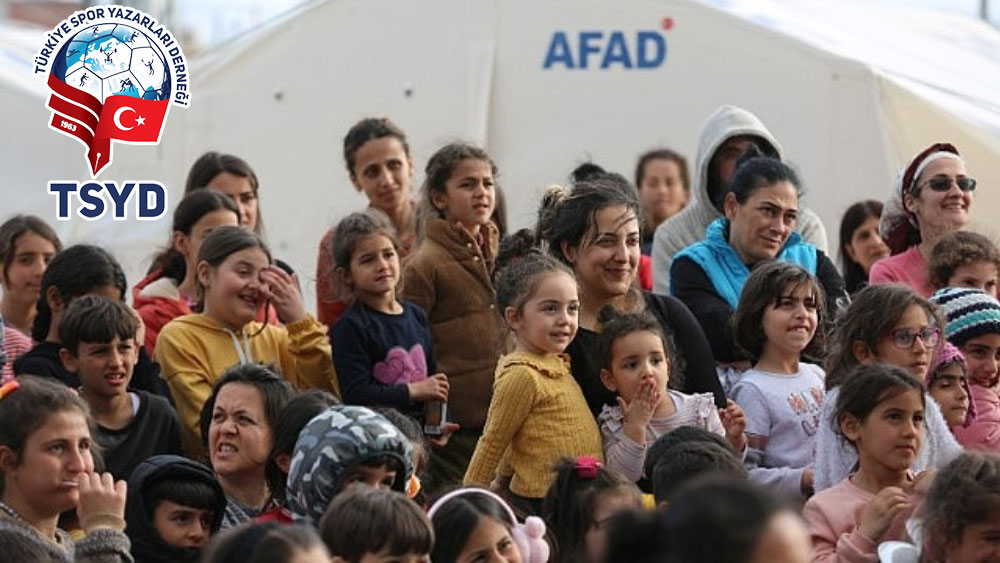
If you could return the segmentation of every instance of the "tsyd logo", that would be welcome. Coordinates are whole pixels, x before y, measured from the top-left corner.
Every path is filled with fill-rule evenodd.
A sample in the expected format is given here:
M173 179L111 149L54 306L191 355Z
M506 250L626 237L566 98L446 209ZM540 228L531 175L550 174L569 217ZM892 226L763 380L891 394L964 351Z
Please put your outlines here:
M79 140L86 148L86 155L92 177L96 178L112 160L111 141L133 144L157 144L171 103L184 107L189 106L188 67L180 47L167 29L150 16L138 10L117 6L98 6L76 12L58 25L47 35L45 43L34 59L35 73L47 75L47 82L52 92L46 105L52 112L49 128Z
M674 22L671 18L664 18L661 22L662 31L653 29L628 31L622 30L584 30L575 32L555 31L550 39L542 66L547 70L560 68L567 69L599 69L604 70L613 68L632 69L653 69L662 66L666 60L668 51L665 33L673 28Z

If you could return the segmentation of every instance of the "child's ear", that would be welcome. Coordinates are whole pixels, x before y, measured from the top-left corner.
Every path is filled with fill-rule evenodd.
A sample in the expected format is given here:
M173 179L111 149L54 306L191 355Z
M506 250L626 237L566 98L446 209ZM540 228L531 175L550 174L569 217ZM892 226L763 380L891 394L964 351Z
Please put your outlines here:
M46 289L45 297L51 311L56 312L62 310L65 305L58 288L54 285Z
M615 380L613 376L609 370L602 368L600 372L600 379L601 381L607 389L613 392L617 392L617 385Z
M0 472L7 473L7 472L16 468L18 462L16 453L8 446L4 445L0 445Z
M505 308L504 313L504 318L508 326L515 330L517 330L520 323L520 316L516 308L510 306Z
M59 357L64 368L71 373L76 373L78 368L76 357L65 346L59 349Z
M204 287L208 287L209 283L209 279L212 268L207 262L203 261L199 261L196 267L197 279L199 284Z
M338 275L343 283L350 288L352 285L352 279L349 268L337 267L335 270L336 275Z
M852 354L859 363L865 365L875 364L876 358L874 354L866 343L856 339L852 344Z
M187 256L189 248L189 239L182 231L173 231L171 238L171 245L173 249L185 256Z
M861 421L853 415L845 413L840 418L838 422L841 432L846 438L852 442L856 442L860 434Z
M437 211L442 213L446 212L448 201L447 193L446 189L439 191L432 191L430 199L432 204Z

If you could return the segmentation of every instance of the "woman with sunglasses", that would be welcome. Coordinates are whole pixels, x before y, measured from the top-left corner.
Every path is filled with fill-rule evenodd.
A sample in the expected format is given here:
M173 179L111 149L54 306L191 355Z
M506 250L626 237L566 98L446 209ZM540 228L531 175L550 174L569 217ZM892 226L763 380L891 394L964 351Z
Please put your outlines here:
M869 273L870 284L897 283L906 284L923 297L928 298L934 291L929 281L928 257L937 242L946 235L963 229L969 223L976 181L966 175L965 165L956 148L949 143L935 143L921 152L900 172L881 217L880 232L890 249L891 255L873 264Z

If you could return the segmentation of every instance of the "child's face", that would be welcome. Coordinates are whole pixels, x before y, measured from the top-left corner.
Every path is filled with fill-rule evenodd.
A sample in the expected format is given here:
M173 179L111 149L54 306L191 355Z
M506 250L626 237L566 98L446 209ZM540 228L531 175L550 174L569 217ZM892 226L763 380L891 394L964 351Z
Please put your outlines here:
M1000 362L1000 334L993 333L981 335L968 340L961 346L961 350L966 360L966 364L970 381L974 384L990 387L995 386Z
M93 472L94 464L91 449L91 437L84 414L74 409L52 413L38 429L28 436L19 459L6 446L0 447L0 463L4 476L4 495L7 500L16 499L33 507L35 514L44 517L51 517L76 506L79 499L77 479L81 474Z
M487 161L467 157L457 164L450 178L445 182L445 192L435 192L432 196L433 203L449 222L459 222L473 234L477 234L481 226L489 222L495 206L495 192L491 166Z
M940 368L937 373L937 377L930 386L929 392L940 408L947 424L951 426L962 426L966 419L970 399L965 389L966 375L960 364L954 363Z
M190 234L187 235L181 232L174 232L174 245L178 252L185 256L189 266L193 270L203 241L215 230L223 226L239 226L239 217L230 210L222 208L210 212L204 215L192 226Z
M379 553L365 553L361 558L359 563L430 563L430 558L429 554L425 554L409 553L401 555L395 555L391 553L390 546L386 546Z
M406 206L410 205L411 180L413 172L412 164L399 139L392 137L383 137L365 142L355 153L353 170L351 172L351 180L357 188L365 194L371 205L393 217Z
M163 541L170 545L185 548L200 548L207 542L211 534L213 515L211 510L198 509L178 504L168 500L162 500L157 506L153 515L153 524Z
M480 516L477 526L469 536L464 547L456 559L456 563L521 563L522 559L519 551L511 536L507 526L503 523L491 517Z
M861 468L867 472L890 473L906 471L911 468L922 443L924 432L924 406L922 393L913 389L907 389L879 402L875 409L859 422L851 416L841 424L845 436L855 445L859 455Z
M267 422L264 407L264 400L259 390L249 384L239 383L230 383L221 388L217 396L209 429L209 453L213 469L222 477L255 474L263 475L263 469L273 442L273 432Z
M798 357L811 341L815 333L818 321L817 304L817 297L809 284L786 285L777 301L767 306L762 317L762 326L766 339L762 352L768 354L774 354L781 357Z
M980 261L958 266L954 271L948 280L947 287L958 287L977 288L996 298L998 286L998 277L1000 277L997 267L993 262L983 261Z
M4 268L6 272L3 276L4 297L12 299L20 303L32 304L36 303L40 295L41 281L44 271L55 253L55 247L50 241L33 232L28 231L18 237L15 241L12 255L9 264Z
M894 340L893 334L902 335L907 331L911 333L918 333L931 327L930 320L925 310L917 304L913 304L906 310L890 333L880 337L876 343L874 354L858 359L863 363L885 362L902 368L908 371L920 381L924 381L934 347L925 342L923 338L914 338L912 344L908 347L899 347Z
M86 395L106 398L126 393L137 358L134 338L123 340L116 335L113 340L107 343L87 342L80 342L75 356L65 348L60 352L65 367L70 371L78 374L83 388Z
M389 294L394 295L399 279L400 264L397 252L393 243L387 236L380 234L373 234L360 239L352 252L349 269L348 283L363 301L368 297L377 298Z
M615 516L623 512L641 508L637 496L623 492L611 491L600 495L594 500L593 513L593 520L590 527L587 531L584 540L588 561L604 561L606 557L606 541L608 525Z
M593 214L593 224L578 247L563 249L566 257L572 265L581 287L585 288L585 294L601 300L610 300L626 294L632 286L636 278L640 254L640 232L638 218L627 206L609 206Z
M945 546L945 561L963 563L995 563L1000 561L1000 513L994 513L980 522L967 525L962 532L960 540L954 545Z
M601 376L602 381L609 390L617 392L619 396L627 402L631 403L638 393L642 385L651 383L661 394L661 400L666 400L666 391L670 375L669 363L662 340L658 334L650 331L635 331L615 340L611 347L611 355L610 370L602 370Z
M383 490L391 490L396 480L397 470L395 466L388 464L383 464L377 466L359 465L349 471L342 480L341 490L344 490L353 483L362 483L368 486Z
M575 336L578 324L579 302L576 281L566 272L556 272L543 276L538 282L534 293L522 306L519 312L511 306L506 309L505 316L509 325L516 335L518 348L537 354L554 354L563 352Z
M254 319L265 298L261 290L260 273L269 266L269 260L265 252L259 248L248 248L229 255L219 266L214 268L203 262L198 265L199 279L204 288L205 314L233 328L240 328L248 322Z

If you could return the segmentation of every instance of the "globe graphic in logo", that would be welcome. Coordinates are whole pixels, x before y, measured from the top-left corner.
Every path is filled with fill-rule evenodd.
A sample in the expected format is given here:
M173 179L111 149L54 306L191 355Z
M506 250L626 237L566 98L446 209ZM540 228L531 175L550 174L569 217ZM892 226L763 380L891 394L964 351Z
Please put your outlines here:
M150 100L167 100L170 96L170 78L162 51L142 33L131 27L120 24L102 24L88 27L74 35L70 41L64 45L53 63L52 72L69 86L85 91L104 103L112 95L123 95Z

